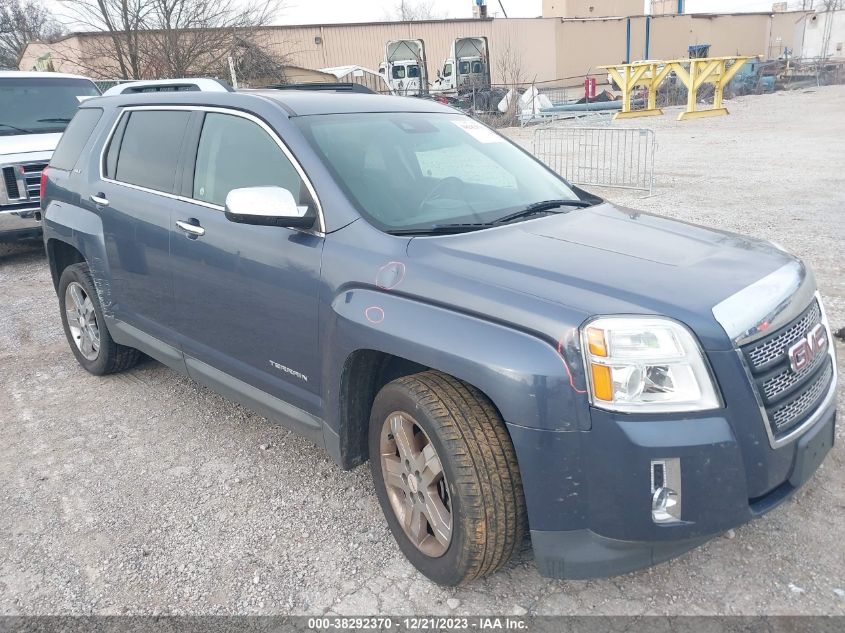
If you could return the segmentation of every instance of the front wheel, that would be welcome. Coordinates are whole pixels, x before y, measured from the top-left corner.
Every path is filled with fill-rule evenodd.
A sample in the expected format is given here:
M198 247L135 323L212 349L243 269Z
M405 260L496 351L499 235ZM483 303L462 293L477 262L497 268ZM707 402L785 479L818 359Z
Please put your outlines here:
M502 420L492 403L477 389L441 372L428 371L392 381L378 393L372 408L369 437L370 461L376 492L390 528L400 548L412 564L426 576L443 585L457 585L491 573L503 566L521 546L526 528L525 506L521 480L512 443Z
M63 327L72 351L80 365L92 374L101 375L122 371L135 365L139 357L137 350L115 343L111 337L106 325L94 282L86 263L81 263L68 266L61 275L58 292Z

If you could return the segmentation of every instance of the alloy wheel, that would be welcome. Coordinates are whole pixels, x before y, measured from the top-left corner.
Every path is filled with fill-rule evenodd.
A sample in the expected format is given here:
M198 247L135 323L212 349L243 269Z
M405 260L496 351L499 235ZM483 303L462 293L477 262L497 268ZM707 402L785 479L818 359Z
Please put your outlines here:
M452 536L452 505L447 482L441 461L428 435L408 413L396 411L390 414L384 422L380 437L380 451L381 469L391 506L408 539L421 551L431 557L440 557L448 550Z
M76 281L69 283L65 292L65 308L68 326L71 336L79 351L85 359L92 361L96 360L99 354L100 342L100 334L96 314L93 304L85 289Z

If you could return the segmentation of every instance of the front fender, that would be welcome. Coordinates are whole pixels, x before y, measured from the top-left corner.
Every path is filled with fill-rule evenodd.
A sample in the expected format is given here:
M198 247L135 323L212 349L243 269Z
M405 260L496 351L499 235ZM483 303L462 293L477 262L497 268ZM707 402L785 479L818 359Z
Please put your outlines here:
M546 430L569 431L589 429L590 419L586 394L571 377L571 372L563 357L553 345L533 335L487 320L416 300L394 292L366 288L345 290L332 301L333 325L327 348L330 355L328 366L336 369L333 375L326 377L330 393L339 394L342 370L346 358L355 351L365 349L380 351L447 373L475 386L489 397L507 422L521 426Z

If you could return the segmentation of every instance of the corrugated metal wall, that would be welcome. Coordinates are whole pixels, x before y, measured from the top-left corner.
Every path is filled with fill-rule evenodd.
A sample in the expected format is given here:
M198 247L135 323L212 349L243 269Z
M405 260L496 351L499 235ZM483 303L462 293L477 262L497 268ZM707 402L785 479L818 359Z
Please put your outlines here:
M349 65L360 65L376 71L384 57L386 42L399 39L424 39L431 81L450 53L452 42L461 37L486 36L490 42L491 72L494 84L514 82L513 72L505 72L503 61L518 66L520 82L540 82L547 86L575 86L584 82L582 76L589 73L601 78L607 75L596 66L619 63L625 59L626 19L562 20L558 18L459 20L420 22L271 27L263 31L261 40L289 58L289 64L312 69ZM711 55L779 55L785 45L795 50L802 29L796 29L796 23L804 25L802 11L771 15L763 14L700 16L656 16L651 18L651 43L649 56L653 59L686 57L688 44L712 43ZM93 75L94 62L81 67L74 60L80 60L80 47L106 35L72 35L54 44L30 43L19 67L30 69L38 56L51 52L56 70ZM634 16L631 20L631 60L642 59L646 18Z
M498 71L498 59L506 45L520 52L527 82L536 77L539 81L554 79L556 71L554 28L556 20L530 19L512 19L508 20L455 20L431 22L361 24L274 28L267 31L265 38L279 51L290 55L292 64L305 67L318 68L355 64L377 70L379 63L384 60L386 43L391 40L406 39L422 39L425 43L429 74L432 79L449 55L452 43L456 38L486 36L490 42L493 83L504 83Z
M355 64L377 70L379 63L384 59L386 43L391 40L404 39L424 39L429 72L434 75L436 70L447 56L451 42L458 37L474 35L490 35L490 23L477 21L456 21L452 22L437 22L347 25L328 25L319 27L282 28L272 29L269 36L279 51L291 55L293 64L316 68Z

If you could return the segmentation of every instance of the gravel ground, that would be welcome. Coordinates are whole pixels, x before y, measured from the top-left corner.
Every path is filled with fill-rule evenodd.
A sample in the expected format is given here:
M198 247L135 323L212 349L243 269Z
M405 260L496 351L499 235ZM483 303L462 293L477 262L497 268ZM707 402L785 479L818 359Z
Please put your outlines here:
M343 473L324 453L287 431L148 360L126 374L97 379L78 368L62 334L56 301L43 254L37 249L15 248L0 255L0 448L0 614L177 614L258 613L419 614L845 614L845 424L837 430L838 444L811 483L783 507L674 561L614 579L584 582L552 581L539 577L527 550L501 573L460 589L439 588L414 571L403 558L387 530L371 486L368 467ZM746 98L730 102L731 117L679 123L671 115L635 123L655 128L659 144L656 191L650 198L604 191L608 198L650 211L772 239L806 258L816 272L834 327L845 326L845 86ZM530 143L531 130L508 130L519 141ZM839 406L845 411L845 388L840 377ZM839 342L840 371L845 375L845 350Z

